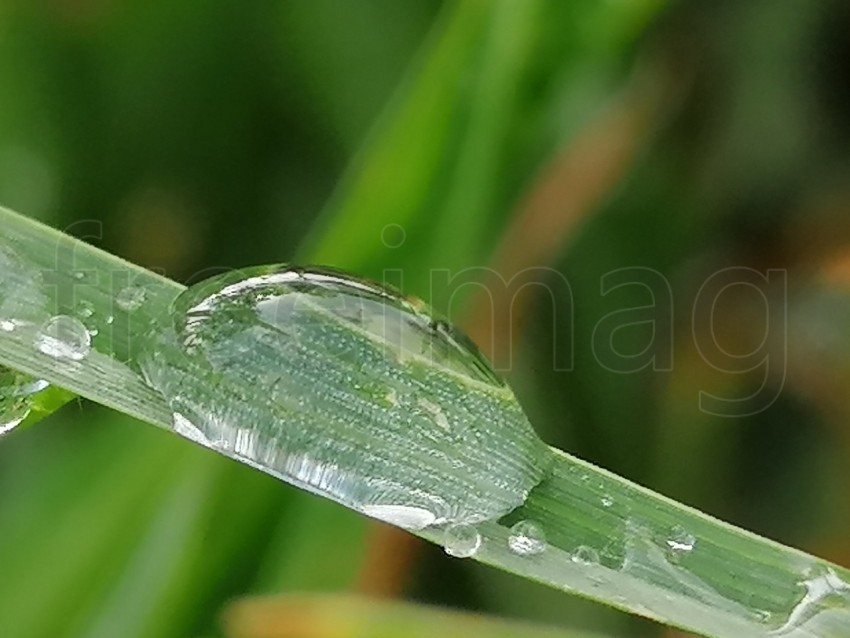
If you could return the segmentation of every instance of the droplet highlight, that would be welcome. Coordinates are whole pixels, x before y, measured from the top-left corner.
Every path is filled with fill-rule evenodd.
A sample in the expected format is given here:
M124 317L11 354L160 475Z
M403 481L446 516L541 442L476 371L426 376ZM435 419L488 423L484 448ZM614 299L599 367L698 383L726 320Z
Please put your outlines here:
M434 524L437 517L430 511L424 508L399 505L386 505L374 504L362 506L363 513L371 517L407 530L415 531L424 529Z
M65 315L58 315L45 322L36 336L35 343L38 350L44 354L57 359L65 359L75 361L80 361L90 354L91 346L91 335L84 325L76 318Z
M509 548L513 553L524 556L530 556L539 554L545 551L548 546L544 531L540 525L530 520L523 520L512 526L508 540L508 544Z
M455 524L447 527L444 534L444 549L446 553L452 556L460 558L465 558L474 556L480 548L482 541L481 535L473 525L467 524Z
M665 541L666 548L671 557L677 558L683 555L686 555L693 551L697 541L695 537L681 526L676 526L671 531Z

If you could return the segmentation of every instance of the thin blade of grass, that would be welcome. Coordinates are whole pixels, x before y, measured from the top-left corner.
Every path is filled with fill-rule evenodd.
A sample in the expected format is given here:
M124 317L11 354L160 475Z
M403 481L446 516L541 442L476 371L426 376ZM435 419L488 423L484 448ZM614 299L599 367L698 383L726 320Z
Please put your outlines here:
M534 580L679 627L718 638L763 637L768 630L782 631L784 636L829 638L842 636L850 613L850 575L846 570L733 527L556 450L555 463L547 478L533 491L524 505L506 520L480 525L483 543L475 559ZM167 304L179 286L7 210L0 209L0 246L12 247L26 271L58 272L56 282L38 289L16 289L11 279L13 293L21 300L47 298L57 311L71 311L65 296L91 302L97 311L115 308L116 287L109 284L118 272L148 287L148 305L139 318L115 316L111 324L144 332L147 320L167 311ZM163 401L150 391L128 366L114 358L120 350L131 356L133 340L120 340L73 364L51 362L33 346L33 330L26 326L0 333L0 362L168 429L171 416ZM547 551L534 557L509 551L509 525L520 518L538 521L550 539ZM74 274L82 265L95 272L114 275L77 289L78 279ZM56 259L56 246L68 247L75 260L72 265ZM443 531L429 528L420 534L432 542L443 543ZM71 274L56 266L72 266ZM20 280L31 286L32 278Z

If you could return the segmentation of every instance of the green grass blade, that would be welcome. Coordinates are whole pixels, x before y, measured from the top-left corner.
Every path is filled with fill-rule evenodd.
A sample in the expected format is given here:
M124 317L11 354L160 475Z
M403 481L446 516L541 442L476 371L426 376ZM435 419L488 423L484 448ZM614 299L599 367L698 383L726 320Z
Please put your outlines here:
M8 318L18 323L13 331L0 331L3 364L50 381L54 385L153 424L170 428L171 416L161 397L146 386L139 376L126 365L136 344L134 340L146 333L153 318L166 312L173 298L183 290L183 286L83 243L69 236L0 207L0 246L7 250L19 266L2 275L6 302L13 301L17 316ZM83 308L91 316L84 319L86 327L98 333L92 340L92 351L82 364L54 359L37 353L34 343L42 323L52 316L61 314L79 316ZM117 301L118 292L131 285L145 290L145 303L132 313L123 311Z
M545 480L533 490L525 505L505 520L480 525L484 543L475 558L499 568L642 615L716 638L744 638L778 630L785 636L829 638L842 636L850 615L850 576L845 570L732 527L556 450L556 463ZM35 320L40 313L71 312L83 302L91 307L99 329L114 327L113 340L95 340L95 351L80 362L60 364L37 352L32 343L36 325L23 322L15 330L0 332L0 362L141 419L170 428L170 411L124 362L132 356L135 346L132 335L143 334L154 317L165 310L180 286L9 211L0 208L0 246L12 249L19 259L20 272L39 273L43 286L33 288L34 277L13 276L3 281L23 315ZM548 550L536 556L521 556L508 550L509 526L520 518L540 522L550 541ZM116 294L130 281L147 289L145 310L119 315ZM421 536L438 543L444 540L439 530L427 530ZM27 306L26 299L42 300Z
M764 636L772 632L785 636L829 638L844 636L850 617L850 572L793 549L744 531L637 485L558 450L555 464L548 478L532 492L524 505L501 522L481 525L482 546L477 559L510 572L668 624L708 636L738 638ZM549 550L535 557L519 556L508 550L509 526L519 520L536 520L546 532ZM435 543L442 542L441 532L433 531L422 535Z

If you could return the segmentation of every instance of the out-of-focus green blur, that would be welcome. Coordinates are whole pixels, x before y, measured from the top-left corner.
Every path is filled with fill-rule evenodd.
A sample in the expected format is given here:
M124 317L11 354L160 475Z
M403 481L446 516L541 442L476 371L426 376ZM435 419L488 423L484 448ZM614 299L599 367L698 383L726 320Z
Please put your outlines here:
M6 0L0 3L0 202L187 284L223 268L304 259L350 268L426 298L485 343L547 441L719 517L841 563L850 564L850 392L850 16L843 0L664 3L660 0L498 1L290 0L240 3L217 0ZM662 628L420 546L416 551L355 515L172 436L95 406L75 403L37 426L0 440L0 636L6 638L218 635L220 612L232 598L255 593L376 589L422 600L624 636L660 636ZM483 267L507 277L530 272L532 278L483 304L476 281L492 286Z

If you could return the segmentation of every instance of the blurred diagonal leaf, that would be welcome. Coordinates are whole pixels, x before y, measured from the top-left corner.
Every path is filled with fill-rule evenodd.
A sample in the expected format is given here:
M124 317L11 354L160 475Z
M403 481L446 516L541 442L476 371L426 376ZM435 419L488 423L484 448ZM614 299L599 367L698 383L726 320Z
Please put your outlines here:
M423 212L435 201L432 194L446 168L444 162L455 142L454 137L461 125L457 116L466 95L462 88L475 68L476 58L491 12L491 2L457 2L441 16L419 58L419 69L408 76L349 171L309 240L302 247L301 254L317 262L368 272L368 266L374 268L382 251L381 232L387 225L394 224L406 228L428 218Z
M501 207L502 190L499 186L500 173L503 168L508 137L521 96L522 77L527 74L527 64L538 29L542 6L538 0L519 2L501 0L494 3L487 30L475 71L468 97L458 104L464 108L465 125L458 142L453 161L454 168L447 179L446 192L441 203L434 202L439 208L438 218L442 220L431 242L432 252L430 264L454 270L479 263L488 253L482 253L484 238L493 237L493 233L485 232L495 210ZM442 161L447 164L452 158L443 156Z
M294 595L290 596L244 599L231 604L225 611L223 623L228 638L378 638L391 636L401 638L431 638L435 636L448 638L594 638L589 634L567 630L506 621L479 615L411 604L404 604L347 596Z

